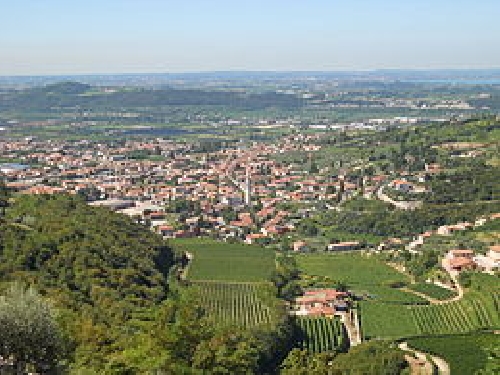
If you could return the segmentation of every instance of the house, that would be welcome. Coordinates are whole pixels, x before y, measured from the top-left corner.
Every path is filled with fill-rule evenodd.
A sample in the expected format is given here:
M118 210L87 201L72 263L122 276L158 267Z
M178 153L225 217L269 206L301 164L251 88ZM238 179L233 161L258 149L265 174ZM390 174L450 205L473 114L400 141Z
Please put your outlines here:
M500 270L500 245L491 246L486 255L478 255L474 257L474 261L476 264L478 269L484 272L492 274L496 271Z
M357 241L349 241L351 242L347 242L333 243L328 245L327 248L328 251L345 251L358 249L360 247L360 243Z
M251 244L257 243L260 241L264 241L269 238L269 237L262 233L251 233L246 236L244 241L245 243L250 245Z
M454 225L448 225L440 226L437 230L437 234L442 235L450 235L454 233L454 232L461 231L472 228L473 224L466 222L462 223L458 223Z
M332 289L317 289L313 290L309 290L305 291L304 295L299 297L295 298L291 307L291 314L301 316L319 316L332 317L348 310L348 306L347 299L349 295L347 292L343 292Z
M412 184L405 180L395 180L391 182L391 186L396 190L407 193L413 191L414 188Z
M453 272L457 273L461 272L465 270L471 270L476 268L476 265L474 261L474 251L467 249L464 250L460 249L455 250L450 250L442 260L442 267L449 272Z
M302 241L297 241L293 243L293 251L296 252L304 252L308 250L308 246L306 242Z
M158 227L158 233L164 237L172 237L174 236L175 228L169 225L162 225Z

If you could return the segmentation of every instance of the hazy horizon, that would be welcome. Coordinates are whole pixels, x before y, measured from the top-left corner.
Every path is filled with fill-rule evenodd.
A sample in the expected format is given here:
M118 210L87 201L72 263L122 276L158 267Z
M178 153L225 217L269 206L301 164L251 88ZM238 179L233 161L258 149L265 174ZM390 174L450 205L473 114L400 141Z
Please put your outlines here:
M231 72L360 72L384 70L480 70L500 68L500 51L495 48L500 32L497 16L500 12L500 2L492 0L422 0L417 3L394 0L354 0L348 3L335 0L314 0L306 3L298 0L254 1L250 3L238 3L227 0L187 0L183 2L152 0L110 0L103 2L92 0L77 3L60 0L21 0L4 6L0 26L0 76L74 75Z

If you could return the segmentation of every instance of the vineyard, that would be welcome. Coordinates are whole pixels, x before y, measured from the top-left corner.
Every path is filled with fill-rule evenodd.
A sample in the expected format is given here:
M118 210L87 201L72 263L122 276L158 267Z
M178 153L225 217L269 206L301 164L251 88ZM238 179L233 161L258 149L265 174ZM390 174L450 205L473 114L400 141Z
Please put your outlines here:
M180 252L186 252L192 254L193 258L188 270L188 280L207 281L250 282L264 282L268 280L275 269L275 253L271 250L257 246L238 244L223 243L208 239L176 239L168 242L175 249Z
M413 316L420 333L429 334L437 334L466 332L481 328L498 327L499 323L499 311L494 305L494 301L491 296L484 295L477 292L469 292L467 296L459 301L441 305L436 305L425 308L413 308L412 311Z
M225 325L236 325L244 327L251 327L265 323L269 323L270 319L270 308L263 302L263 297L265 285L254 283L232 283L210 282L195 282L194 287L199 289L200 301L209 316L213 318L216 323L221 323Z
M434 284L424 283L415 283L417 284L412 284L407 287L410 289L422 293L428 296L437 300L445 300L450 299L456 296L456 293L448 289L438 286Z
M495 283L499 279L489 276L477 275L472 286L461 300L438 305L422 306L406 306L372 302L362 302L362 325L363 333L366 338L382 337L387 338L393 338L425 334L450 334L471 332L483 328L500 328L500 290Z
M333 318L333 319L322 317L303 317L297 318L296 322L300 329L300 334L297 341L297 347L304 350L314 353L326 352L336 350L344 350L348 344L348 342L344 328L339 318Z

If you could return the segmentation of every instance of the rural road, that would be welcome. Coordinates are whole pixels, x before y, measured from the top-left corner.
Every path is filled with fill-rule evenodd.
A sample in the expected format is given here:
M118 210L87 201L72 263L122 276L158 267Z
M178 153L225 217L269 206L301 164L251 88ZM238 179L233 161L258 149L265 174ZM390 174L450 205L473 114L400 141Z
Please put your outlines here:
M450 368L447 362L441 358L436 356L429 355L433 362L437 367L440 375L451 375ZM399 344L399 348L404 351L407 351L413 353L419 359L426 361L427 359L427 354L423 352L418 351L409 347L407 342L403 342Z

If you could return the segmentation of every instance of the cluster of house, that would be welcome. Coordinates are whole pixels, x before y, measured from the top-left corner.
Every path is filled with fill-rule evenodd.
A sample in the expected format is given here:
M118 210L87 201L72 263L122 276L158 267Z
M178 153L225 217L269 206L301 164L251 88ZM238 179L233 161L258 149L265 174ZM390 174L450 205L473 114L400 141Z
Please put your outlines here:
M442 267L452 274L456 274L468 270L476 270L492 274L500 269L500 245L490 246L489 251L485 254L476 254L472 249L455 249L448 252L442 260Z
M185 237L203 234L214 234L220 238L236 238L249 243L264 242L292 231L296 222L306 216L307 212L290 212L279 208L280 203L293 202L312 203L323 200L334 199L341 188L344 194L352 194L358 187L356 180L351 181L347 178L314 174L301 170L295 170L287 164L276 162L274 155L295 151L315 152L322 147L314 144L316 136L294 135L284 138L277 144L256 143L246 148L236 147L205 153L190 152L193 145L162 140L110 142L78 141L45 141L29 139L17 141L0 140L0 153L3 159L23 162L22 168L10 168L10 164L3 168L8 187L21 193L32 194L56 194L60 193L83 194L89 202L109 207L152 224L153 229L167 237ZM165 208L177 201L195 202L196 210L187 210L174 221L170 221ZM156 156L152 158L133 157L139 153ZM227 210L236 213L236 217L227 214Z
M349 307L349 293L338 291L334 289L312 289L310 290L306 290L302 296L296 297L291 305L290 312L292 315L301 316L317 316L332 317L348 311Z

